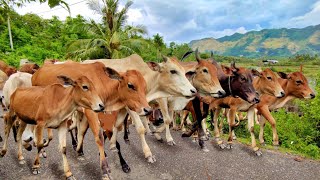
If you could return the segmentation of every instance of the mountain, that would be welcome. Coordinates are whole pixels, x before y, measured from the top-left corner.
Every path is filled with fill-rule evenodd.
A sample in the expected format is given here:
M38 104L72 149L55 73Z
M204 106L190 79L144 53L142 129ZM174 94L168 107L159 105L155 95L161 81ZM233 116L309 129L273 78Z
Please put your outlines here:
M230 36L225 36L217 39L211 38L207 38L199 40L194 40L189 43L189 45L192 49L196 49L198 47L200 52L213 51L217 54L233 56L259 57L266 56L279 56L283 57L290 56L297 54L312 54L312 55L320 53L320 24L315 26L309 26L305 28L300 29L296 28L286 29L288 28L276 29L266 29L259 31L251 31L244 34L236 33Z

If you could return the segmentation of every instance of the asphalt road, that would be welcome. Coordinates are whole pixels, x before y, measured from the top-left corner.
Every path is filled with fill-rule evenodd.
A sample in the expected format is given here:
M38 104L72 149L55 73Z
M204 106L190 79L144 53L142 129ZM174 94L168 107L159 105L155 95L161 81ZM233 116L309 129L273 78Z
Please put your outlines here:
M131 172L127 174L123 173L116 153L108 151L108 143L105 147L108 157L108 161L111 168L113 179L139 180L166 179L181 179L185 180L192 179L234 179L238 180L245 179L283 179L298 180L305 179L309 180L320 179L320 162L304 159L301 163L293 159L297 156L288 155L273 151L267 150L262 150L263 156L257 158L248 146L236 143L233 150L221 150L209 141L206 142L210 152L201 152L197 144L188 139L181 138L181 132L172 132L176 145L174 146L169 146L165 143L160 143L152 136L147 136L146 139L154 155L156 156L157 162L153 164L147 163L143 155L141 146L135 129L131 126L130 145L125 144L122 138L123 134L118 138L122 148L123 155L131 168ZM16 152L16 145L13 140L12 133L10 133L10 142L8 151L5 157L0 159L0 179L24 180L43 179L53 180L58 179L64 179L62 164L62 157L58 150L58 140L56 135L47 150L47 159L41 159L41 175L33 175L31 169L35 153L35 149L30 152L24 150L24 156L26 160L26 164L22 165L18 163ZM76 154L72 149L69 135L68 134L67 155L71 170L76 178L82 180L101 179L98 152L92 135L89 129L88 135L85 139L84 151L86 159L84 162L77 159ZM0 129L0 133L3 137L3 124L1 121Z

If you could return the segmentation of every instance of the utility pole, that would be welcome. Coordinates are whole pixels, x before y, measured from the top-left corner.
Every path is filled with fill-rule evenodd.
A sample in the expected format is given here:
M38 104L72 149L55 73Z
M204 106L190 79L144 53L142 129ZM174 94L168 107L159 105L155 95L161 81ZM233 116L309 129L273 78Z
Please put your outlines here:
M9 12L8 15L7 20L8 26L8 30L9 34L10 44L11 50L14 50L13 45L12 35L11 32L10 19Z

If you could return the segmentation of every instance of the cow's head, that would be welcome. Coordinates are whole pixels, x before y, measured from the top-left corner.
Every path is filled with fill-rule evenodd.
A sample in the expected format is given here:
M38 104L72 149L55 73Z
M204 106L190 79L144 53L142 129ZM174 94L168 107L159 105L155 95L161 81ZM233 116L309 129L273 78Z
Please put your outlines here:
M105 70L108 74L111 79L115 79L119 81L120 85L119 83L118 92L120 101L124 103L129 109L134 111L138 113L140 115L146 115L150 113L151 113L151 109L146 99L146 93L147 87L146 82L142 75L139 71L135 70L129 70L122 74L121 75L116 71L110 68L106 67Z
M9 76L17 72L17 69L16 68L12 66L8 66L7 68L6 66L5 72L7 75L8 76Z
M258 72L255 70L249 70L245 68L241 67L236 67L235 63L233 62L230 67L223 66L224 70L225 73L229 75L226 80L227 86L227 88L230 94L234 96L238 96L244 100L250 103L257 103L261 100L260 99L254 87L253 86L253 75L258 75Z
M149 62L147 63L150 68L155 71L157 71L160 73L159 78L159 86L161 91L165 92L174 96L181 96L190 97L195 96L197 92L195 88L194 88L186 77L185 75L186 73L183 67L179 64L178 60L174 57L163 57L163 62L161 63Z
M266 94L280 98L285 96L285 93L281 86L281 85L278 80L278 78L274 72L270 69L268 68L258 74L256 73L258 76L254 81L254 88L262 94Z
M104 110L104 105L95 88L92 82L85 76L81 76L77 79L75 81L70 78L62 75L57 78L60 79L64 85L65 86L73 86L74 90L74 97L75 103L79 106L89 109L91 109L96 112L100 112Z
M195 53L198 64L195 66L194 70L188 71L186 75L190 77L189 78L193 85L198 91L201 94L205 95L209 95L213 97L218 98L224 97L226 93L225 92L222 88L219 81L217 69L213 63L213 58L207 59L201 59L199 55L198 49L196 49Z
M315 94L308 84L308 80L306 78L302 73L303 72L296 72L289 74L284 73L282 72L278 72L279 76L284 79L287 79L287 82L284 88L287 95L289 96L293 96L299 98L304 98L306 99L311 98L311 99L315 97Z

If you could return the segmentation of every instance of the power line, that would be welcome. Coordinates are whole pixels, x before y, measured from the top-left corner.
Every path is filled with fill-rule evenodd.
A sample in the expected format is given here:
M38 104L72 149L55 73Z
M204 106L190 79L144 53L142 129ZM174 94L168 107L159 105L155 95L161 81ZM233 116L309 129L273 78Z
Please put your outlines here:
M39 13L35 13L33 14L37 14L37 15L45 13L54 11L62 9L66 9L63 7L58 7L60 8L51 9L47 11L44 11ZM68 6L70 7L74 5L79 4L86 1L87 0L83 0L69 5Z

